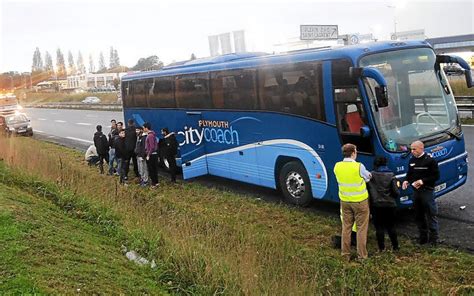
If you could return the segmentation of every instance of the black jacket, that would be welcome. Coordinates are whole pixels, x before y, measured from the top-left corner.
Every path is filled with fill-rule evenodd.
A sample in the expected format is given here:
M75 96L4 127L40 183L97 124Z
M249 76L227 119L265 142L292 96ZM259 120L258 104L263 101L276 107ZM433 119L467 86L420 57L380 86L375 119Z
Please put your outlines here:
M93 140L98 154L100 155L104 155L108 153L109 147L108 141L106 136L101 132L96 132L94 135Z
M371 172L372 176L371 180L367 184L368 189L369 193L370 201L371 206L378 207L396 207L397 205L396 200L399 195L398 181L395 177L394 173L390 171L387 167L382 167L374 171Z
M418 190L434 190L435 182L439 179L440 175L438 165L436 161L430 156L426 153L418 158L412 156L409 161L409 165L407 174L406 179L410 184L420 179L423 181L423 186Z
M117 137L114 141L115 153L116 157L122 159L126 158L127 157L127 153L125 145L125 138Z
M163 144L161 147L162 151L162 155L166 157L173 157L177 155L178 146L178 142L177 141L174 133L170 133L164 138L163 139Z
M134 126L128 126L125 130L125 146L128 153L134 153L135 148L137 140L136 127Z
M135 154L139 157L146 158L146 152L145 147L147 134L143 134L137 138L137 140L135 150Z
M108 135L108 139L110 148L114 148L114 143L116 136L117 138L119 133L117 129L111 129L111 130Z

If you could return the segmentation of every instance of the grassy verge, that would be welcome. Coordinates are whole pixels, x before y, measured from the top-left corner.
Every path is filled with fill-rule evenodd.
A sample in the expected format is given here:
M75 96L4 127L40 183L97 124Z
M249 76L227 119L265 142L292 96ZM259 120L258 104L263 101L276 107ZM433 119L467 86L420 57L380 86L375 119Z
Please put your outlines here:
M23 190L42 195L64 208L69 208L77 217L93 223L99 223L107 235L112 237L149 258L156 259L163 273L157 278L173 292L191 294L255 294L300 295L313 294L317 291L332 294L398 294L414 293L473 294L474 273L472 269L473 255L446 248L422 248L412 245L410 241L402 239L402 251L398 254L388 253L376 254L375 238L371 231L369 239L369 253L373 255L365 264L345 263L331 246L331 237L340 230L338 218L324 217L298 209L263 202L234 193L205 187L195 183L187 182L174 186L163 181L159 189L152 191L134 186L120 187L114 178L101 175L83 164L81 154L55 145L22 138L0 139L0 156L13 171L0 177L0 182L14 184ZM21 174L16 170L27 171L29 175Z
M66 214L41 196L29 194L12 186L6 186L3 182L0 186L0 254L0 292L8 294L42 293L69 294L80 292L91 294L103 293L110 294L130 294L139 292L149 294L166 294L166 290L160 287L158 283L159 270L152 270L148 267L140 267L128 261L121 252L119 246L115 240L101 232L101 227ZM2 174L7 172L2 168Z
M16 93L16 94L19 99L21 104L33 104L63 102L81 102L85 97L90 96L94 96L100 98L102 103L117 103L117 93L91 93L87 92L81 93L74 93L70 94L64 93L54 93L26 92L23 90Z
M474 118L462 118L461 120L462 124L474 124Z

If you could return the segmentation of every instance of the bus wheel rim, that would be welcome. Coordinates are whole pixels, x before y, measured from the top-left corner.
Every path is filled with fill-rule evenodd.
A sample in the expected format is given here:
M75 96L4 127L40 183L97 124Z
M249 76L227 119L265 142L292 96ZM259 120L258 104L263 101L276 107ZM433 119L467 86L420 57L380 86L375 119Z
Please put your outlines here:
M286 187L291 196L295 198L301 198L305 191L305 185L303 177L297 172L293 172L288 173L286 180Z

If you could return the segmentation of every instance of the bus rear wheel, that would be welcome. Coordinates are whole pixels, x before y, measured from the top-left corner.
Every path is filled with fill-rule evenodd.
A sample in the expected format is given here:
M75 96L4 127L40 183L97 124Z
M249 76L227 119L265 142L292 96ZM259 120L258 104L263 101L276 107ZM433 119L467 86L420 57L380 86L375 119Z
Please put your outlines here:
M312 194L310 181L307 173L305 168L300 162L296 161L292 161L285 164L281 169L279 175L279 184L284 197L285 201L291 204L302 206L308 206L312 200Z

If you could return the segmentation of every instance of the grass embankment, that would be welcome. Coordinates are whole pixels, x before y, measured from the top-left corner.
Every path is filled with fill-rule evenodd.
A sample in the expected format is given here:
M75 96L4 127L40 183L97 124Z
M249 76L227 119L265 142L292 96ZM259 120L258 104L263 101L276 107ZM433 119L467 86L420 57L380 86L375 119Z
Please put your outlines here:
M474 88L467 88L466 80L465 79L464 75L462 76L450 76L448 80L452 89L454 96L474 96Z
M286 295L323 293L332 294L392 294L396 293L407 294L441 293L462 294L474 293L474 273L472 269L473 255L441 247L436 249L415 247L410 241L402 238L402 251L398 254L389 253L375 254L376 248L374 234L370 233L369 253L374 256L364 263L345 263L341 258L338 250L331 248L331 237L339 232L340 224L337 217L332 218L324 217L302 210L264 202L235 193L207 188L195 183L187 182L174 186L165 182L156 190L142 189L136 186L120 187L115 178L99 175L96 170L83 164L83 156L77 152L50 144L23 138L13 138L0 140L0 155L8 165L30 173L31 177L13 172L15 177L2 177L8 182L24 190L48 197L77 217L109 230L104 233L115 238L117 245L123 244L148 258L157 260L159 275L153 275L172 292L203 294L271 294ZM94 271L92 267L83 273ZM99 214L90 216L91 211Z
M90 294L105 293L114 294L118 293L133 294L138 292L151 294L166 294L166 290L160 287L154 274L159 274L159 270L151 273L146 269L130 263L121 253L116 241L103 233L104 229L76 218L72 215L68 215L42 196L35 194L30 194L14 186L8 186L2 181L0 188L0 294L24 294L28 293L69 294L80 292ZM0 163L3 181L9 178L4 175L6 171ZM15 184L21 180L17 179L9 184ZM35 184L41 187L40 183Z
M64 93L54 93L26 92L23 90L16 92L16 95L19 99L21 104L27 105L28 104L55 103L58 102L80 102L84 99L89 96L93 96L97 97L101 99L101 103L117 103L117 93L91 93L87 92L81 93L74 93L70 94Z

